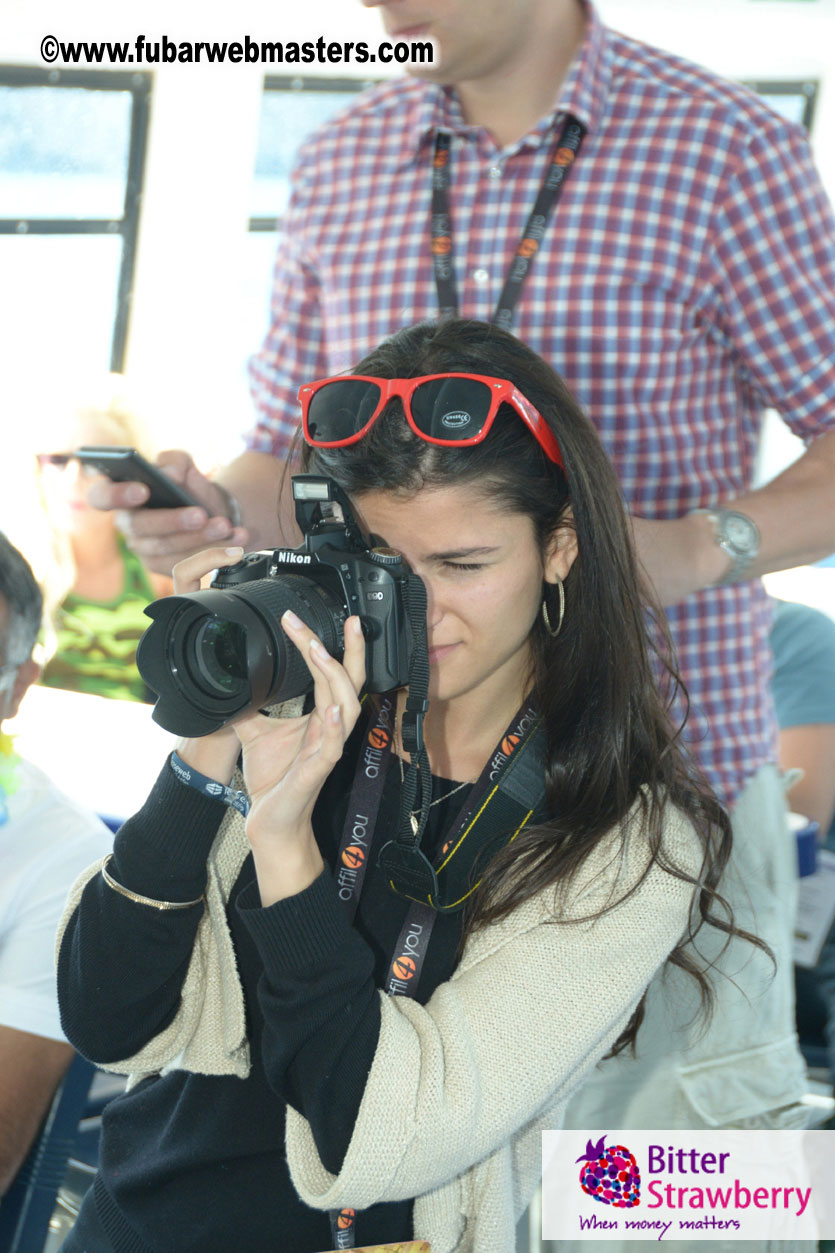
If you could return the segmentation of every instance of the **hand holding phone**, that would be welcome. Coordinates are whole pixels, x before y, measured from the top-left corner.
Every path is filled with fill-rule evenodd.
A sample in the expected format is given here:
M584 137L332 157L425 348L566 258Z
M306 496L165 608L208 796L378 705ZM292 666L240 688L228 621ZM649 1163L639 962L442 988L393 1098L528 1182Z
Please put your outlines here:
M152 509L165 508L176 508L201 505L198 500L133 448L121 446L93 445L80 447L75 454L81 464L95 468L114 482L139 482L148 487L150 493L143 507Z
M93 479L88 490L89 504L106 511L115 511L116 523L130 547L150 570L170 576L175 563L187 555L221 543L251 547L248 529L230 519L228 493L200 472L189 453L184 450L168 450L160 456L166 472L145 462L151 474L142 474L139 459L114 458L111 453L132 453L133 449L105 448L102 458L102 448L88 446L78 451L79 459L102 472L104 477ZM154 508L146 507L156 485ZM163 496L170 502L167 506L161 503Z

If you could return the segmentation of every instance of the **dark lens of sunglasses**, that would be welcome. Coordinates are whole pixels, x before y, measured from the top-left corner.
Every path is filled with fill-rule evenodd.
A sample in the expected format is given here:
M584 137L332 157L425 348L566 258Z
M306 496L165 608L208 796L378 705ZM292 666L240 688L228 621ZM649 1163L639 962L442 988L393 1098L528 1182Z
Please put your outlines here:
M309 437L314 442L329 443L347 439L363 428L372 416L380 400L381 390L377 384L365 381L345 379L328 383L317 391L310 400L307 418Z
M37 455L37 461L41 467L48 466L53 466L57 468L62 468L66 466L72 458L72 454L58 454L42 453Z
M430 380L418 386L412 396L411 403L412 415L416 424L423 434L435 439L452 441L470 439L481 431L485 423L492 399L490 389L486 384L471 379L457 378Z

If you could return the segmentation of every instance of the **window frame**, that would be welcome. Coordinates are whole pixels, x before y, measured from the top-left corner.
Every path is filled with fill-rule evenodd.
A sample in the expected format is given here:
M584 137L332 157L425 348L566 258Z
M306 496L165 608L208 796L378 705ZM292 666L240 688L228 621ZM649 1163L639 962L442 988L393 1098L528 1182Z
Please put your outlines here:
M811 134L820 87L820 81L812 78L795 80L772 79L768 80L744 80L744 85L762 96L803 96L805 100L802 119L802 124L807 132Z
M313 92L344 93L347 101L349 96L358 94L382 80L366 79L345 76L337 77L323 76L275 75L265 74L262 88L262 98L269 92ZM249 217L248 222L248 232L276 232L281 228L282 219L279 215L268 217Z
M0 235L121 235L122 253L118 277L110 357L110 371L121 372L124 366L128 335L131 299L136 263L142 191L147 150L153 80L151 73L99 70L51 69L37 67L0 65L0 86L130 92L131 98L128 163L126 172L123 211L120 218L16 218L0 217Z

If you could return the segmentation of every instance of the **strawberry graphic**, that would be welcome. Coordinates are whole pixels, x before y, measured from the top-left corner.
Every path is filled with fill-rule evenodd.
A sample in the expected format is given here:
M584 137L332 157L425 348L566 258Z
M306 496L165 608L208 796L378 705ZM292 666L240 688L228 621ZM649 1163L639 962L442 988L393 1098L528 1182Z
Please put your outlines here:
M604 1146L605 1133L596 1144L588 1139L585 1153L575 1160L583 1162L579 1178L583 1191L599 1202L619 1208L631 1208L640 1204L640 1173L634 1155L623 1145Z

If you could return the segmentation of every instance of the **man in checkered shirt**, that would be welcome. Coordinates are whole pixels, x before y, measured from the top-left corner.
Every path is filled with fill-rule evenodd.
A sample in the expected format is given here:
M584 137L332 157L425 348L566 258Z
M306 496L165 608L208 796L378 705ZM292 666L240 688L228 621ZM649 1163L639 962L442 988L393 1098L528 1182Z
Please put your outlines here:
M299 420L296 392L303 382L345 370L399 326L438 316L430 233L433 144L438 128L449 131L452 252L460 315L489 320L567 113L586 128L582 146L524 286L510 328L558 369L592 417L620 475L642 563L666 606L693 708L689 729L692 751L734 814L739 875L756 901L756 920L741 891L733 893L738 924L759 930L775 949L780 970L765 994L767 963L745 945L741 993L725 979L718 984L721 1009L708 1035L684 1054L671 1049L669 1013L686 1022L685 991L672 979L663 999L653 987L638 1062L623 1057L603 1064L574 1115L582 1127L794 1123L805 1081L794 1035L790 953L794 874L775 762L775 726L769 693L768 606L758 575L815 560L835 547L835 228L801 128L779 118L750 92L672 56L613 33L582 0L363 0L379 7L389 36L436 38L441 64L370 90L302 146L275 271L270 331L250 370L258 418L245 453L209 485L184 452L164 455L170 472L206 503L206 510L135 511L125 519L133 545L154 568L166 570L185 552L222 541L257 548L276 543L275 500L283 455ZM749 488L764 411L771 405L810 446L794 465L762 490ZM100 485L97 504L127 506L128 488ZM229 521L228 493L239 500L243 526Z

